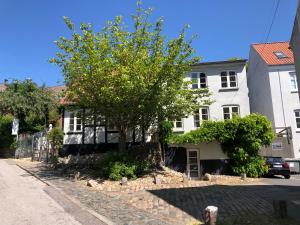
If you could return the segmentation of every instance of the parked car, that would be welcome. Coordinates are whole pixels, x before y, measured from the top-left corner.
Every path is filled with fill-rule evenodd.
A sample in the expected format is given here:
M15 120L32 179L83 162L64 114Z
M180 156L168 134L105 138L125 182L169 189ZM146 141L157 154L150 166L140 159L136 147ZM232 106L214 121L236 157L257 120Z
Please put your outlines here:
M290 177L291 172L290 171L289 164L281 157L266 157L266 164L268 167L268 171L267 175L272 175L270 176L276 175L280 175L284 176L285 179L289 179Z

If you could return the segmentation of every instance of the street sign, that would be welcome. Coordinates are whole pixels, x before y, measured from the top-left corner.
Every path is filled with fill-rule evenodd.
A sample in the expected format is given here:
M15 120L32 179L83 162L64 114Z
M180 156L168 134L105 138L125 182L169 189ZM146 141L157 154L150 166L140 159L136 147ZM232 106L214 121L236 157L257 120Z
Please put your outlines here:
M12 135L18 135L19 125L19 119L14 118L16 119L13 120L12 129Z

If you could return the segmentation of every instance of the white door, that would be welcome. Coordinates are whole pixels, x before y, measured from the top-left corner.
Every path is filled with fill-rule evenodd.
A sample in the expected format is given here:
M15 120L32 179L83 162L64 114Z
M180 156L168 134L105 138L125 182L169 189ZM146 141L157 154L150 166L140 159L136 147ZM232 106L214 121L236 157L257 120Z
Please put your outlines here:
M188 149L187 152L187 167L188 175L191 179L195 179L200 178L200 165L199 150L197 149Z

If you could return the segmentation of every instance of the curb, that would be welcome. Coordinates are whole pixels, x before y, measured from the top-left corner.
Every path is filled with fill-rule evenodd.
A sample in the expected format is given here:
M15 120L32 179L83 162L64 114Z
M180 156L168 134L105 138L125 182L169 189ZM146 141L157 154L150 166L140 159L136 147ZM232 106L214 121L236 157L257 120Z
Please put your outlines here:
M101 215L95 211L86 207L86 206L81 203L76 199L73 198L68 195L62 190L55 185L49 182L44 180L36 174L28 170L28 169L21 165L16 162L16 164L14 164L31 175L40 181L48 186L53 188L62 195L73 203L80 207L82 210L86 211L98 219L102 222L108 225L116 225L116 224L106 217L102 215Z

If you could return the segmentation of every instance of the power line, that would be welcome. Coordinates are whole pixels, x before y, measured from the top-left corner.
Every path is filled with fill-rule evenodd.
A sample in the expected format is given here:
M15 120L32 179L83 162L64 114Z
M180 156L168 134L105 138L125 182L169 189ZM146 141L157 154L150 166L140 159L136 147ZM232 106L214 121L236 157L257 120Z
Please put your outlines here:
M271 32L272 29L277 15L280 3L280 0L277 0L276 3L275 9L274 11L270 25L268 29L267 30L266 28L267 32L263 47L261 51L261 55L263 53L268 42ZM232 98L230 102L231 105L234 99L238 93L238 90ZM247 79L247 75L246 73L246 78L243 79L240 85L241 87ZM254 72L255 74L257 69L258 63L258 61L257 61L254 68Z

